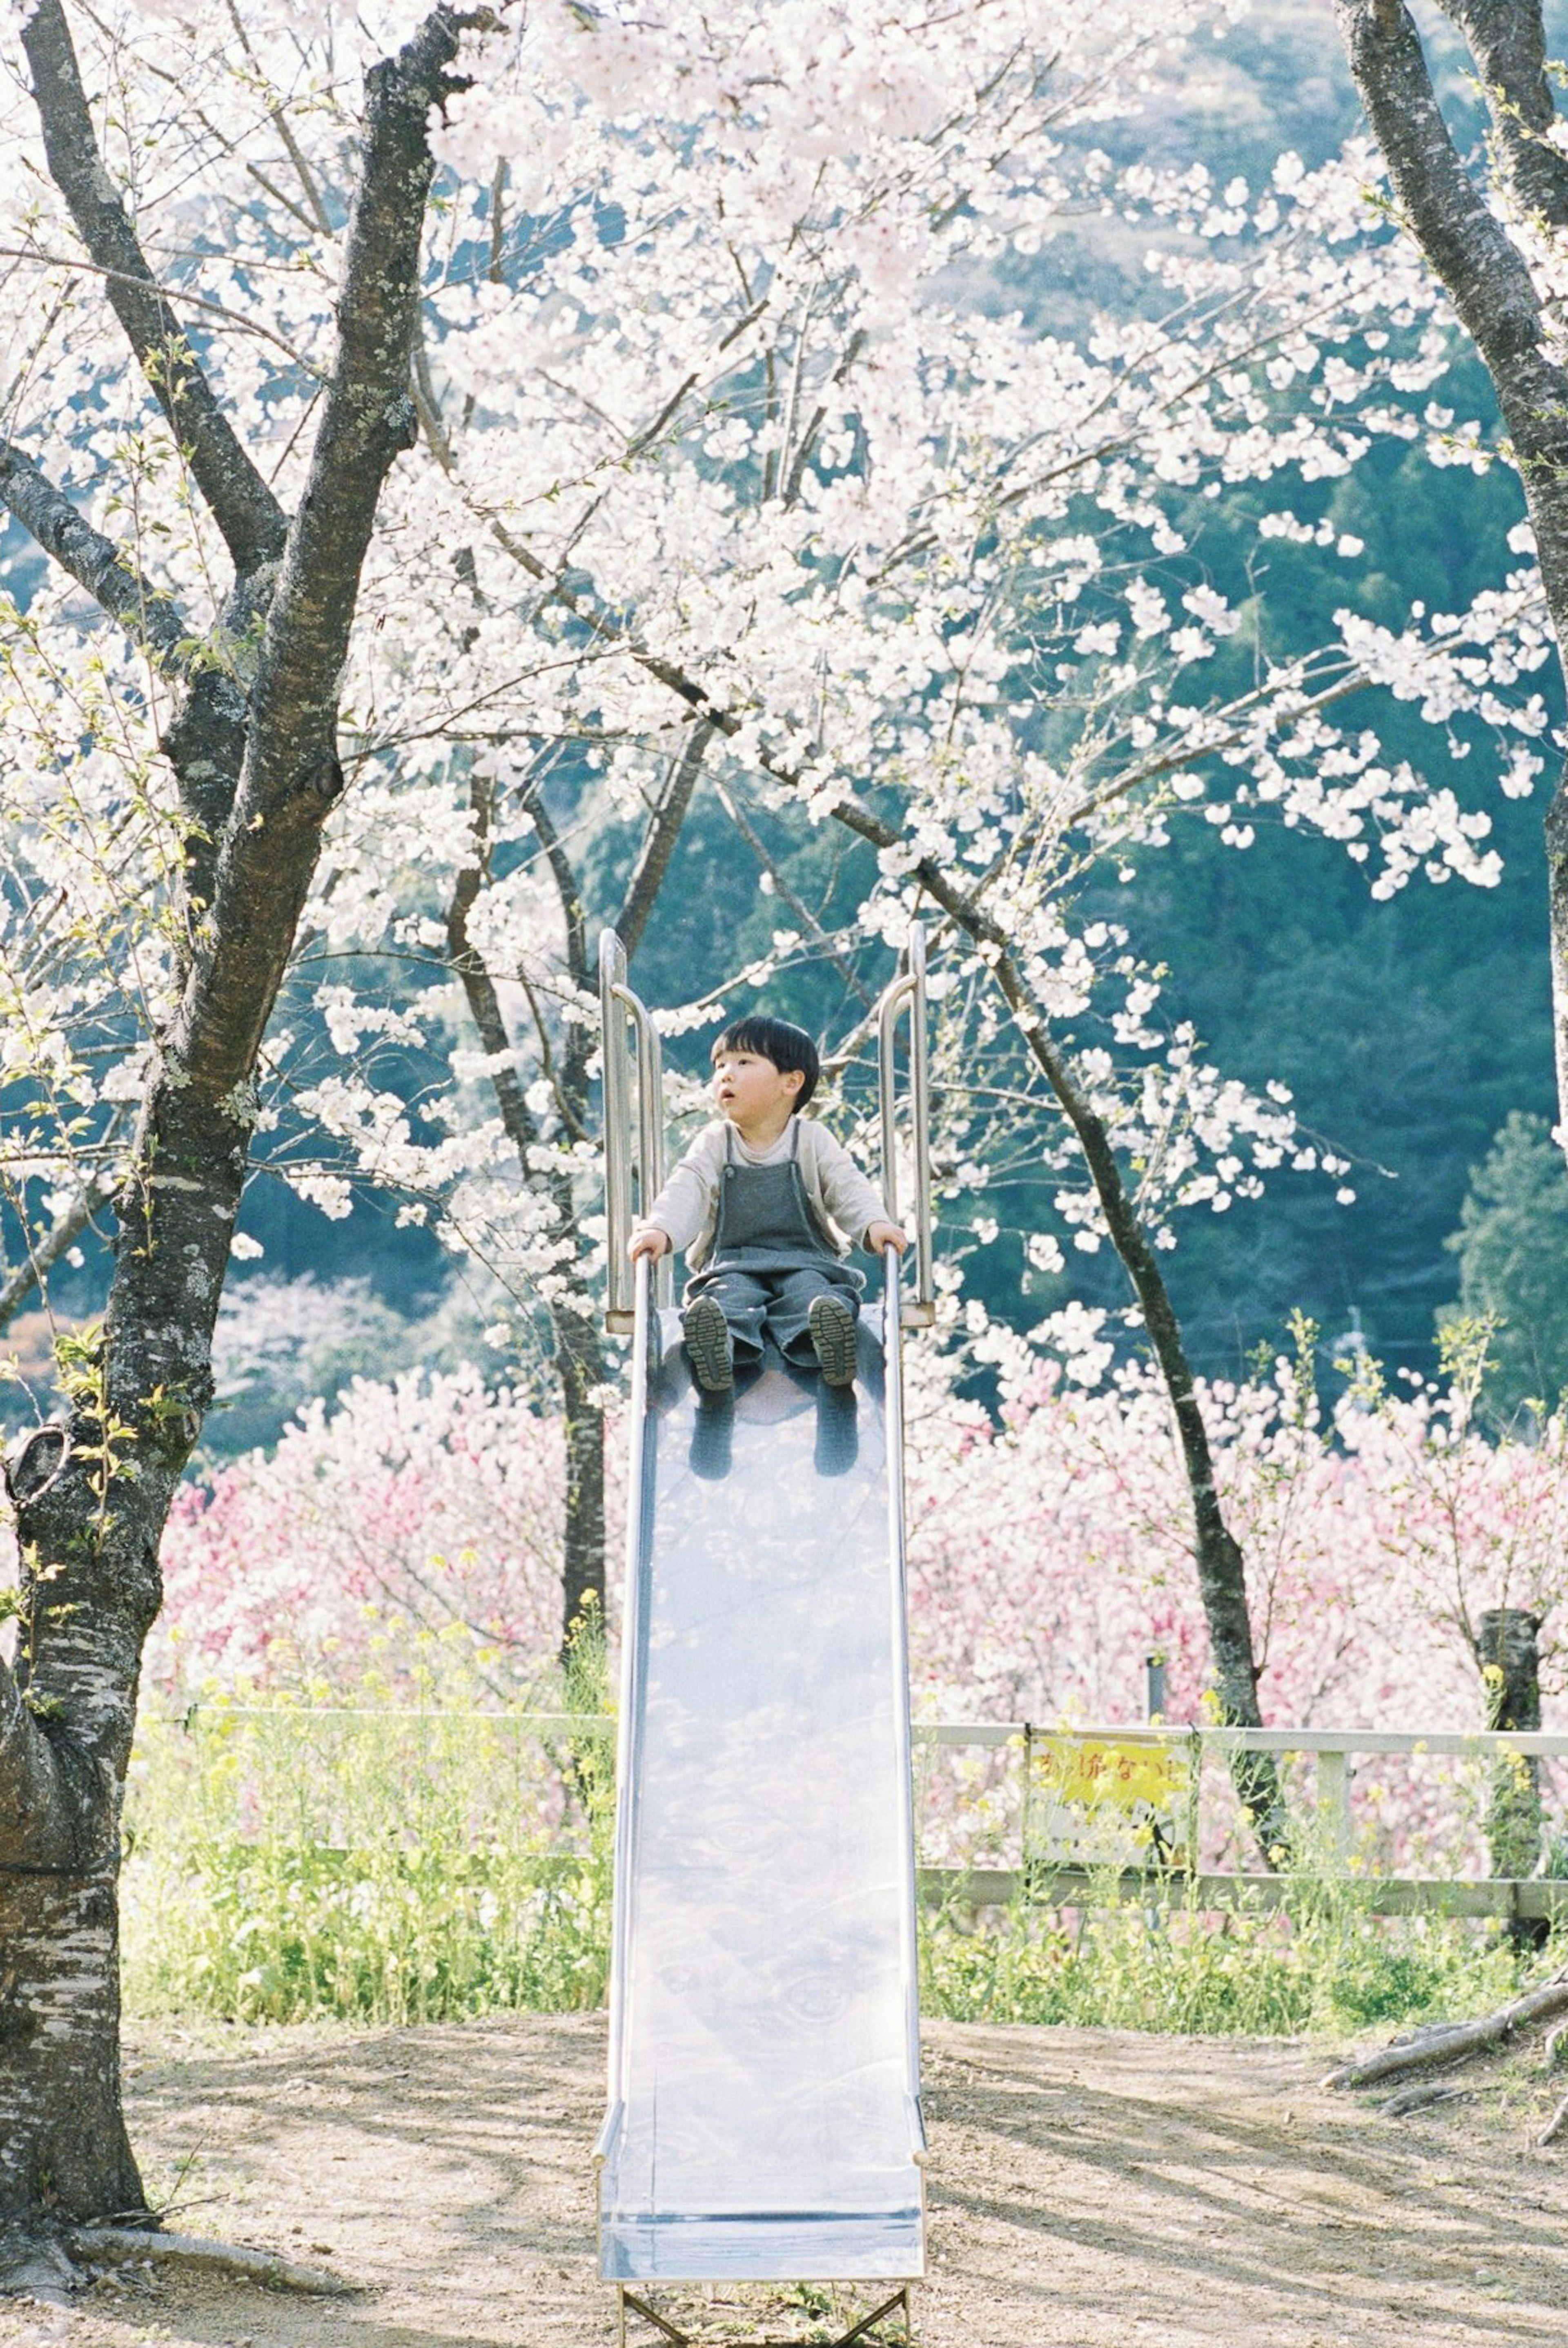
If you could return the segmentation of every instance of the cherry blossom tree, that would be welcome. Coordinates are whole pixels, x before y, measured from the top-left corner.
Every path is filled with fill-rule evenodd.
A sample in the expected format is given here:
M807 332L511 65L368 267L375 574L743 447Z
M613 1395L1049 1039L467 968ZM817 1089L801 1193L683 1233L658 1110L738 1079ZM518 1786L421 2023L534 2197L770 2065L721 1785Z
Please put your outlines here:
M16 328L3 495L60 576L35 625L18 621L10 673L19 700L36 684L36 725L7 758L26 840L8 872L6 1075L13 1098L59 1118L55 1153L97 1094L92 1070L107 1053L134 1073L108 1097L140 1101L114 1169L115 1265L104 1323L69 1357L70 1416L31 1434L6 1465L21 1566L15 1654L0 1664L0 1905L6 1956L0 2100L0 2263L22 2277L70 2271L37 2246L64 2223L145 2206L120 2110L117 1895L118 1823L143 1641L158 1610L163 1523L210 1392L210 1346L254 1122L257 1059L343 776L338 753L339 693L378 498L415 427L407 382L431 158L426 123L453 87L460 25L438 8L370 67L352 211L343 231L334 335L320 347L288 509L245 443L238 386L207 366L189 329L204 306L164 289L138 237L134 195L110 171L66 14L44 0L23 19L21 43L36 116L22 137L36 176L29 240L61 255L49 294ZM83 510L46 464L73 436L69 394L51 429L27 376L56 339L46 396L60 397L62 364L111 475L99 490L100 520L137 506L160 469L169 508L187 518L169 563L152 573ZM119 400L93 415L110 372L98 303L121 334ZM138 417L146 396L162 427L116 448L116 404ZM51 867L69 919L51 922L38 890ZM121 632L107 650L82 633L103 624Z
M1510 591L1409 644L1345 615L1334 643L1236 677L1220 654L1243 618L1205 574L1172 511L1238 482L1343 474L1377 438L1419 428L1409 402L1445 365L1432 289L1363 202L1364 154L1315 175L1286 160L1268 191L1215 190L1202 171L1116 170L1088 136L1158 67L1163 41L1197 23L1109 6L1082 12L1046 67L1028 11L998 4L963 27L869 27L855 11L740 11L719 31L678 7L626 16L540 8L519 40L497 37L442 146L461 180L442 282L432 287L417 381L449 534L470 531L474 607L454 616L405 723L424 738L461 739L513 795L521 756L575 742L597 788L635 809L700 731L733 808L846 831L876 856L854 940L896 944L913 910L935 906L966 1026L951 1039L949 1066L1005 1062L1064 1146L1060 1210L1078 1247L1117 1249L1180 1431L1216 1679L1230 1717L1258 1716L1241 1556L1222 1509L1194 1378L1159 1262L1178 1207L1223 1209L1298 1148L1288 1107L1229 1084L1154 1013L1161 986L1099 896L1197 803L1239 851L1256 811L1340 839L1385 895L1419 872L1490 881L1489 815L1379 757L1376 729L1342 721L1353 695L1418 691L1432 716L1475 708L1523 756L1544 719L1523 678L1546 656L1530 596ZM1150 255L1168 308L1056 337L1003 300L1008 272L1074 209L1099 207L1165 236ZM520 900L495 893L496 950L525 957ZM777 958L824 948L800 926L778 932Z
M543 1416L527 1386L489 1386L474 1372L408 1374L388 1385L356 1380L332 1412L316 1402L290 1426L272 1457L256 1454L177 1494L163 1550L165 1607L148 1654L147 1684L170 1704L196 1701L208 1687L324 1685L359 1697L366 1653L386 1625L466 1636L477 1679L497 1701L517 1704L548 1673L555 1654L566 1519L565 1414ZM407 1643L393 1641L394 1663L408 1661Z

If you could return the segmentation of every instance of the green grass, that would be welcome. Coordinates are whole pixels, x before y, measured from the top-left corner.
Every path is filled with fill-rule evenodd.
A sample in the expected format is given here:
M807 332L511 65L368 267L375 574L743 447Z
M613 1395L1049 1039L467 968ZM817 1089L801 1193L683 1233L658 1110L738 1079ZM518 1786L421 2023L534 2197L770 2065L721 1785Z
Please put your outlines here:
M139 2013L201 2012L244 2022L289 2022L333 2016L395 2024L451 2019L504 2008L565 2011L602 2004L608 1979L613 1834L613 1740L598 1729L543 1739L528 1722L497 1712L458 1637L425 1643L411 1704L385 1711L386 1687L373 1670L354 1694L365 1711L345 1716L341 1692L212 1699L180 1721L143 1721L128 1792L123 1921L126 2004ZM590 1626L538 1706L610 1721L605 1697L602 1640Z
M249 2023L334 2018L394 2024L478 2015L497 2009L583 2010L602 2004L608 1984L613 1836L613 1749L601 1635L592 1623L535 1706L597 1724L547 1738L526 1718L499 1712L466 1633L418 1642L411 1683L405 1649L397 1653L397 1688L374 1658L345 1715L342 1688L211 1699L180 1720L145 1720L138 1736L127 1807L124 1930L126 2002L131 2012L201 2013ZM1356 1883L1301 1864L1291 1877L1285 1912L1201 1910L1178 1886L1119 1904L1109 1873L1096 1906L1071 1911L1022 1902L979 1922L956 1905L921 1918L922 2001L927 2013L965 2020L1095 2025L1156 2032L1332 2034L1485 2010L1511 1993L1519 1970L1505 1936L1492 1926L1435 1917L1376 1918L1358 1901Z
M1357 1902L1354 1882L1335 1886L1303 1874L1282 1911L1201 1910L1178 1885L1152 1895L1152 1905L1120 1901L1108 1882L1096 1906L1074 1911L1020 1902L978 1930L958 1909L941 1910L925 1919L920 1938L924 2010L960 2020L1069 2024L1197 2034L1342 2035L1373 2025L1408 2024L1487 2010L1512 1993L1520 1968L1505 1936L1492 1924L1435 1917L1377 1917Z

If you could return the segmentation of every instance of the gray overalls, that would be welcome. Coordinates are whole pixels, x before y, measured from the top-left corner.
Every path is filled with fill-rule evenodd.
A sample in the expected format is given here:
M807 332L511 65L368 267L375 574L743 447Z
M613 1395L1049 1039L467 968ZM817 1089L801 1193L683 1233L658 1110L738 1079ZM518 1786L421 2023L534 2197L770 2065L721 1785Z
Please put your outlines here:
M790 1157L770 1164L752 1166L735 1158L733 1128L727 1127L712 1251L702 1270L686 1284L684 1302L708 1294L718 1300L731 1331L737 1364L752 1364L761 1357L764 1329L788 1362L805 1368L816 1365L807 1321L811 1302L820 1294L837 1293L856 1315L865 1278L834 1252L812 1216L798 1164L798 1118L793 1118Z

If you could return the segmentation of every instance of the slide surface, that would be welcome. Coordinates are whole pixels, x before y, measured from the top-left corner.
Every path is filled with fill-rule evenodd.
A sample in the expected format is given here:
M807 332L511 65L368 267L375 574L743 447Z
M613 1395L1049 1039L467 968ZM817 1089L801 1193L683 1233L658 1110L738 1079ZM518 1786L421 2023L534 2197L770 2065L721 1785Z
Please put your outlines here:
M609 2116L600 2141L601 2272L617 2281L906 2278L924 2271L904 1595L876 1313L868 1309L853 1399L769 1363L728 1408L698 1402L671 1312L660 1315L634 1432L642 1503L635 1589L628 1593Z

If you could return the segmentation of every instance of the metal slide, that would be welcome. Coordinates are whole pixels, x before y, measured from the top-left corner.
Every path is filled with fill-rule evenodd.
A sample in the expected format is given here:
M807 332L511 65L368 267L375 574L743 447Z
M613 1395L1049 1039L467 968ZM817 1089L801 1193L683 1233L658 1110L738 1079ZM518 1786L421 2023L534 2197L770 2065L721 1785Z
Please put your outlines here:
M907 1010L916 1232L914 1295L900 1307L899 1263L888 1251L884 1299L866 1304L853 1403L769 1357L731 1407L699 1406L670 1301L668 1263L630 1265L633 1069L641 1197L651 1201L663 1177L659 1043L612 934L601 942L611 1326L632 1332L631 1464L620 1745L608 2109L597 2148L602 2276L626 2287L682 2281L907 2279L924 2271L924 2230L903 1531L900 1330L931 1318L923 941L918 933L880 1014L884 1183L897 1218L895 1040Z

